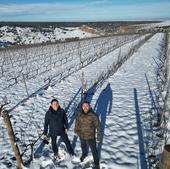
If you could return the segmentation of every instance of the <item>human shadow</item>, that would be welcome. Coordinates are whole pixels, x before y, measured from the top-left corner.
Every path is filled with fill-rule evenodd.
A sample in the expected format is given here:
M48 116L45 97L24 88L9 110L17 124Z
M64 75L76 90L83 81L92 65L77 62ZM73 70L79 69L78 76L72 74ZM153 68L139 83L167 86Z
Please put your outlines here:
M136 116L136 120L138 135L139 146L140 158L140 163L141 169L145 169L149 168L147 167L146 154L144 146L144 140L143 135L142 124L140 114L140 112L138 100L138 95L137 90L138 89L134 88L134 96L135 108Z
M80 111L82 106L83 101L85 100L89 102L91 102L94 94L98 88L100 88L103 84L107 78L110 74L112 72L109 72L106 77L102 75L101 75L95 83L85 92L84 92L80 101L72 112L72 113L69 118L69 125L68 123L69 128L71 127L74 122L75 119L78 111ZM75 149L76 143L78 138L75 134L73 138L72 145L73 149ZM62 142L61 141L60 139L58 143ZM80 92L81 91L77 92L80 93ZM68 111L68 108L67 109Z
M83 96L75 109L74 112L73 116L70 118L69 124L69 128L71 127L74 122L75 118L76 118L77 112L79 112L81 109L83 101L85 101L85 100L89 102L91 102L94 94L98 87L98 86L101 82L101 80L97 82L93 85L85 92L84 91ZM75 134L72 141L72 148L75 149L78 138Z
M104 132L106 125L106 120L107 114L108 116L111 112L112 106L112 102L113 98L112 91L110 84L108 84L104 90L103 90L99 96L94 108L95 111L98 115L100 119L101 127L101 141L98 145L98 149L99 159L101 156L102 145L103 143Z
M89 88L86 92L84 92L79 103L77 104L76 102L76 105L72 111L67 115L68 117L68 128L70 129L74 122L76 118L77 113L81 110L82 104L84 100L91 102L91 101L96 90L98 85L98 83L95 83L94 85ZM82 88L79 88L79 89L73 98L69 103L68 106L64 109L67 111L69 110L72 104L74 104L75 100L76 97L81 94ZM78 138L75 134L73 137L72 143L70 144L72 144L72 148L75 149ZM60 138L58 141L58 146L59 146L62 140Z

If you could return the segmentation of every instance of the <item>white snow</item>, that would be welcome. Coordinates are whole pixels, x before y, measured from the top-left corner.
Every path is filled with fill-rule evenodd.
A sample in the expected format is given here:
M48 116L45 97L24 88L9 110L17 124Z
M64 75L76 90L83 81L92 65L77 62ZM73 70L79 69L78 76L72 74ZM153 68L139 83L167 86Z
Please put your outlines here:
M159 23L155 24L155 26L170 26L170 20L166 20L164 21L163 21Z
M73 38L77 37L82 38L92 37L96 35L94 33L94 35L90 33L86 32L83 32L82 29L81 31L79 27L74 27L76 28L69 27L71 28L66 28L66 31L64 31L60 28L55 28L54 33L56 37L57 40L63 40L67 38Z
M158 23L144 24L140 26L142 27L139 29L152 29L155 30L153 29L159 27L160 28L161 27L170 26L170 20L166 20Z
M101 146L98 147L101 158L101 166L105 169L142 169L147 165L143 155L145 147L143 135L145 134L145 125L142 121L144 114L149 110L151 102L145 75L146 74L152 89L156 89L156 76L155 72L156 64L153 59L158 57L160 55L159 50L163 41L163 34L156 34L140 48L122 65L115 74L102 83L104 84L97 88L93 86L91 95L88 95L88 99L91 103L93 108L99 115L104 134ZM45 113L48 109L51 98L55 97L59 99L61 106L66 108L69 104L68 111L68 116L70 128L68 134L71 141L75 148L75 152L80 158L81 152L79 139L76 138L73 131L74 126L75 110L81 99L81 93L80 89L82 85L82 72L84 72L84 80L86 83L88 89L98 78L103 72L107 72L108 68L113 65L113 62L116 62L120 53L120 49L117 49L106 55L73 74L55 85L48 87L48 89L40 91L37 95L15 109L12 113L12 118L11 119L18 138L21 138L21 133L23 134L22 139L26 144L37 138L39 133L42 132ZM41 158L35 160L33 164L28 168L34 168L38 169L43 167L48 168L55 168L59 169L66 168L71 169L75 167L67 158L62 162L60 166L55 167L51 160L52 152L51 148L47 145ZM0 169L6 169L6 163L8 162L13 166L10 168L14 168L15 162L10 159L12 156L12 151L9 143L7 137L2 119L0 117L0 140L0 149L4 152L8 152L6 157L0 164ZM122 56L128 53L128 49L144 37L142 37L121 47ZM17 99L17 95L22 95L23 89L19 91L15 91L9 90L9 95L12 91L13 95L12 99ZM21 143L19 143L22 150L24 149ZM29 150L25 157L28 158ZM33 83L32 87L37 84Z
M26 27L22 28L22 27L3 26L1 27L0 28L0 47L2 47L18 44L33 44L47 42L63 41L70 38L78 38L80 39L94 37L98 36L98 35L94 33L90 33L83 31L82 31L80 27L70 27L58 28L58 27L51 29L53 28L47 28L43 30L40 30L36 28L30 27Z

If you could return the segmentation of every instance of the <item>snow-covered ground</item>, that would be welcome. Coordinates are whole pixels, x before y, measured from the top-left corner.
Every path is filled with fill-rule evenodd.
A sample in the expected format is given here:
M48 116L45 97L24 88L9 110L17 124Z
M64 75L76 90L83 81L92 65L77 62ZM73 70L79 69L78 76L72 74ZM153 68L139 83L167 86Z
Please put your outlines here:
M162 27L160 26L170 26L170 20L167 20L163 21L159 23L152 24L150 25L155 27L158 26Z
M25 28L19 27L7 26L4 26L0 27L0 47L4 47L19 44L33 44L47 42L63 41L67 39L74 38L84 39L83 38L95 37L99 35L96 33L91 33L87 31L84 31L80 28L82 27L73 27L57 28L59 27L53 28L41 28L41 29L30 27L23 27Z
M152 30L163 27L170 27L170 20L167 20L157 23L143 24L141 24L141 28L140 26L139 30L142 29L147 29L145 30L149 29L147 30Z
M105 81L102 86L96 89L95 86L91 86L101 73L107 71L109 66L111 66L117 60L120 53L120 48L108 54L87 66L58 83L51 86L46 90L40 91L37 95L18 107L11 113L12 117L11 119L14 127L14 130L18 139L21 150L25 150L22 146L22 142L27 143L31 142L36 139L43 128L44 117L45 113L48 109L51 98L56 97L59 99L61 106L68 109L68 116L70 129L68 133L73 146L78 157L81 154L79 139L75 137L73 131L75 115L75 109L81 100L82 72L84 72L84 79L87 89L91 87L91 94L89 94L87 98L91 103L93 108L99 115L104 133L102 143L98 148L101 156L101 166L106 169L129 169L146 168L146 161L144 156L145 152L144 138L144 127L142 121L143 114L147 112L150 107L150 99L148 85L146 80L146 76L152 89L156 89L156 78L155 69L157 66L153 58L156 58L160 55L159 50L163 41L163 34L156 34L132 55L115 74ZM14 168L15 163L12 159L13 155L10 145L8 141L2 118L1 117L0 130L0 148L1 152L0 157L5 157L0 162L0 169ZM30 168L55 168L55 167L51 160L51 156L52 152L50 147L46 145L43 156L35 160L33 165ZM56 168L66 168L71 169L75 167L67 158ZM126 53L128 49L132 44L126 44L121 49L122 55ZM24 158L28 157L29 152L28 150Z

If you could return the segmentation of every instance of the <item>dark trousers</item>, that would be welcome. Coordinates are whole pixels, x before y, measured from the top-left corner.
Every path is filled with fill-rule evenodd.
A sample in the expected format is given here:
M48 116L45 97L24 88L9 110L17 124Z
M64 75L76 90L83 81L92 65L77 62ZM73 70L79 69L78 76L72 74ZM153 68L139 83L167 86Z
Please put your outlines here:
M73 149L68 138L68 135L65 133L61 134L60 136L62 140L65 144L67 148L68 153L73 155L74 153ZM52 144L52 148L55 155L59 154L58 153L58 148L56 140L57 142L57 136L51 136Z
M97 140L93 139L88 140L80 139L82 152L82 156L87 156L88 154L88 144L90 148L93 156L94 162L95 165L99 165L99 160L98 153L96 145L96 141Z

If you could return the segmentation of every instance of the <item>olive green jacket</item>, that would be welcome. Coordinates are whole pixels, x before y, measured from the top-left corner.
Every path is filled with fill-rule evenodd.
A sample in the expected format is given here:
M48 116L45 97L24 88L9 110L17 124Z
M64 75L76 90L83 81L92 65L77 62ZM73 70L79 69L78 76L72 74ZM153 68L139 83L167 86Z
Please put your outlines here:
M97 138L98 141L101 141L101 131L100 122L97 114L91 110L87 113L87 114L82 111L78 112L76 118L75 126L74 131L81 139L83 139L87 140Z

